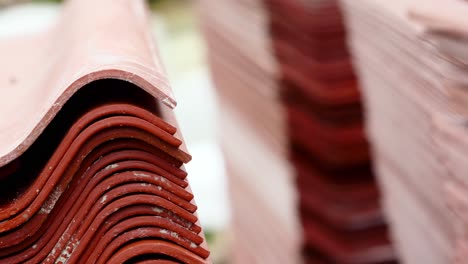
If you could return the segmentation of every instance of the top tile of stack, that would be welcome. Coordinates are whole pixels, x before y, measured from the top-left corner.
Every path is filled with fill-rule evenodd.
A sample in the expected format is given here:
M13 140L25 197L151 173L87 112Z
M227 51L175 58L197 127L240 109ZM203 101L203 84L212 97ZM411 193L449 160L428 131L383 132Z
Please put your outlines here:
M23 153L41 133L68 99L78 90L86 84L99 79L114 78L132 82L139 86L168 105L174 107L176 103L166 78L151 35L147 29L148 23L143 1L81 1L70 1L65 5L61 19L51 30L30 36L21 36L0 43L0 86L5 88L0 89L0 166L6 164Z

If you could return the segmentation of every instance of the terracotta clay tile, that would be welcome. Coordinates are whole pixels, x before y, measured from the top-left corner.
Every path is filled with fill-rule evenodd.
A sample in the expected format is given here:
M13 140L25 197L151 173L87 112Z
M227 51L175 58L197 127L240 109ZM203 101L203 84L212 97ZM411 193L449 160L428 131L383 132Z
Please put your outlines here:
M300 257L307 263L397 263L396 254L388 237L386 222L381 209L379 189L373 173L369 147L364 129L361 95L346 41L346 32L338 1L260 0L252 1L214 0L199 0L201 24L208 46L208 54L214 81L221 101L221 141L228 169L233 217L234 247L234 263L301 263ZM302 238L302 250L297 241L297 235ZM298 221L303 228L296 229Z
M142 1L67 1L56 25L46 32L2 41L0 47L9 49L1 63L0 80L5 81L2 98L8 98L0 108L0 127L9 128L0 135L0 178L2 188L0 215L0 262L11 263L120 263L126 260L161 263L210 263L206 242L196 214L197 207L183 167L191 158L186 149L171 108L176 106L147 24L147 9ZM11 112L21 103L21 111Z
M81 174L75 174L80 170L80 166L72 166L67 168L64 175L57 175L59 181L56 186L52 185L47 189L39 189L38 196L24 213L20 213L26 223L19 217L10 218L4 224L6 229L15 227L14 236L10 233L3 237L5 261L14 262L21 262L27 259L32 262L46 262L65 256L73 262L76 258L73 253L78 254L73 243L79 243L82 249L86 244L88 230L96 230L101 225L103 220L115 211L133 204L148 204L159 207L168 212L165 217L171 219L169 223L187 223L186 235L198 218L192 214L196 208L190 202L194 196L179 185L185 185L183 180L175 176L166 178L157 174L153 174L153 170L164 175L174 175L169 172L158 168L156 163L146 170L140 166L148 163L137 162L151 159L155 153L144 152L144 148L137 151L142 144L132 144L126 143L125 147L133 147L137 150L126 150L112 152L112 148L102 149L97 152L105 157L94 155L97 159ZM139 136L138 130L125 130L117 124L117 128L110 122L108 129L115 131L113 135L123 139L129 135L132 140L139 140L151 144L151 138ZM34 245L28 249L21 245L22 241L12 240L9 245L7 237L22 237L39 235L46 231L43 226L55 231L54 237L46 236L38 237ZM73 164L81 165L92 151L92 146L98 146L91 140L82 146L81 153ZM188 237L197 245L203 242L204 238L194 234ZM92 131L99 134L100 130L95 130L92 124L84 128L84 133L79 134L78 139L87 131ZM109 139L116 140L103 133L104 137L96 137L95 142L104 142ZM42 228L24 229L20 227L33 223ZM32 211L35 203L43 203L40 211ZM160 161L164 169L173 167L166 161ZM199 248L197 252L207 258L207 250ZM25 214L35 213L39 217L25 218ZM69 198L68 194L76 195L80 194L78 200ZM49 195L48 200L40 200L41 195ZM68 241L69 245L58 243L51 241ZM73 207L75 216L66 211ZM20 249L21 255L10 255ZM185 237L184 232L179 231L178 236ZM117 148L122 146L122 142L116 142ZM66 217L60 222L54 222L61 217ZM197 249L188 246L188 251ZM89 194L83 197L85 189ZM182 184L172 183L182 180ZM171 230L168 226L164 226L166 230ZM70 250L68 255L62 252ZM14 205L24 198L20 198ZM54 227L58 223L61 227ZM197 234L201 230L197 227ZM163 146L157 144L156 148ZM158 135L153 133L152 137ZM26 245L30 243L25 240ZM111 117L102 120L112 119Z
M198 264L204 263L204 260L194 254L187 251L178 246L164 241L152 240L143 240L132 243L126 245L118 251L109 259L104 262L97 262L100 263L121 263L131 259L131 258L139 255L150 254L161 254L166 255L172 257L178 261L186 263L191 263Z
M88 1L70 1L64 8L62 18L53 29L40 35L2 41L1 45L2 69L8 69L2 72L3 87L13 86L15 91L4 89L2 98L9 98L2 106L2 127L10 127L11 133L2 133L0 161L4 165L22 154L37 137L65 103L78 89L95 80L113 78L129 81L139 86L169 105L174 107L175 103L149 31L146 10L142 1L122 1L117 4L112 4L113 1ZM21 111L14 110L21 101ZM29 43L34 43L35 49L28 48ZM106 10L105 15L96 10ZM8 119L14 113L15 119ZM112 41L115 37L120 41ZM44 62L48 63L45 67Z
M377 187L370 168L367 175L363 177L357 172L370 164L369 147L363 131L361 109L355 105L360 103L360 95L354 74L340 75L333 75L329 66L349 58L343 34L333 30L332 25L336 28L342 27L339 10L335 3L325 7L302 4L297 1L284 2L283 9L303 6L303 10L324 10L322 20L329 24L315 24L321 31L316 35L298 31L287 31L294 26L284 26L285 22L299 27L305 27L298 22L294 24L278 17L272 20L271 27L279 26L279 30L272 30L273 38L283 40L283 46L277 44L277 54L288 50L284 48L285 44L300 50L306 50L308 45L309 50L317 49L318 52L302 52L302 57L308 56L317 61L317 68L322 67L322 71L312 71L299 61L304 59L291 52L278 55L283 73L283 96L286 100L285 106L288 116L290 139L294 147L291 155L297 172L300 209L304 229L305 251L318 253L323 261L337 263L377 263L394 262L396 257L387 235L387 230L380 206ZM276 1L272 12L278 12L281 1ZM326 8L336 9L334 14L327 14ZM319 44L312 45L314 37ZM360 111L351 116L351 111ZM342 175L339 181L336 175ZM369 190L366 195L363 190Z
M392 224L390 230L399 254L405 263L463 263L466 240L464 209L466 205L466 98L466 35L466 12L468 5L465 1L455 1L449 2L410 0L384 1L354 1L342 0L342 4L345 11L346 23L350 33L348 42L351 47L363 94L366 99L367 119L367 128L376 162L376 168L383 192L384 210Z

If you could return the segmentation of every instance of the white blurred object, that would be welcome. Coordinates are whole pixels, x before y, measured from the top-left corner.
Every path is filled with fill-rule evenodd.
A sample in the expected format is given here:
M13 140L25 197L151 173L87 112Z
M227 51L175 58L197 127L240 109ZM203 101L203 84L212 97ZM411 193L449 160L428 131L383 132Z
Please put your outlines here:
M189 179L197 204L199 207L197 212L204 227L215 230L224 230L229 219L229 211L227 206L227 194L226 179L223 175L225 174L224 168L224 164L221 151L218 145L211 140L207 140L194 143L190 146L190 152L194 158L186 167L189 172Z
M52 3L43 3L39 4L35 3L28 3L26 4L16 5L6 8L0 10L0 39L17 35L29 34L31 33L40 32L47 29L55 22L60 10L60 4Z
M229 215L226 174L225 175L224 163L221 151L216 139L216 128L215 123L217 111L214 93L210 79L206 68L198 68L184 74L178 74L177 78L172 78L172 84L178 103L175 111L178 121L189 151L193 158L191 162L186 165L192 190L198 207L198 213L201 223L206 230L223 230L227 226L229 219Z
M222 154L217 139L216 127L217 113L217 103L213 85L210 79L207 66L203 56L204 51L200 36L191 22L181 29L179 26L175 32L170 29L171 21L165 19L163 14L153 15L153 28L170 81L178 104L175 111L181 131L184 137L189 152L193 158L186 166L190 183L198 209L198 215L204 230L222 231L226 228L230 219L230 214L227 191L227 181ZM194 16L192 12L184 15Z

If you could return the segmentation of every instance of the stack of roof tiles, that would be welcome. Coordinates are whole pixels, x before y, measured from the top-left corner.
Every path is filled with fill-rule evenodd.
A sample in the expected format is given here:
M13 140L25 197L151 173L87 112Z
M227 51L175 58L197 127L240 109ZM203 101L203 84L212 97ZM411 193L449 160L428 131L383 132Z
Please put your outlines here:
M0 161L0 263L209 263L205 240L196 215L196 209L183 166L191 157L186 151L171 109L175 103L150 36L145 6L142 1L129 0L113 1L74 0L68 2L64 8L61 20L49 31L29 36L20 36L0 42Z
M287 140L285 125L285 115L279 99L279 86L277 80L278 75L269 35L269 18L262 0L199 0L199 9L202 26L208 46L208 54L215 84L218 92L220 109L219 117L220 139L226 162L232 210L232 231L234 238L232 253L233 263L300 263L300 231L296 202L296 194L293 176L287 160Z
M300 197L299 205L304 232L306 259L312 262L319 260L328 263L382 263L394 260L393 250L388 239L386 225L379 205L379 194L371 168L368 146L363 130L360 96L346 45L344 26L337 1L327 1L269 0L272 38L282 74L281 83L281 92L287 116L291 149L290 156L296 172L296 180Z
M361 82L367 111L367 125L376 158L376 166L384 194L384 206L391 223L391 233L404 263L466 263L467 249L467 183L466 179L468 150L467 112L467 69L468 5L467 1L407 0L386 1L382 0L342 0L350 33L350 42Z
M235 243L235 263L297 263L302 257L302 250L308 263L389 263L395 260L394 252L387 237L386 226L379 206L379 195L371 170L367 143L363 133L360 98L347 50L341 16L336 1L314 1L268 0L262 1L202 0L200 6L203 27L207 41L214 80L219 92L222 111L221 139L230 174L234 232L237 239ZM296 242L299 236L302 240L304 251ZM295 226L301 221L303 232ZM289 171L287 159L295 172Z

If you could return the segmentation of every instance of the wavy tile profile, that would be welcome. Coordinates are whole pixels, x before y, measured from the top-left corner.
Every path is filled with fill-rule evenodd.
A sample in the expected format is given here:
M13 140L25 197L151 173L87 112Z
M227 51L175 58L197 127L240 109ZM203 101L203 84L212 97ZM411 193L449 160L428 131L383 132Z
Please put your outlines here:
M50 122L67 100L83 86L96 80L113 78L128 81L135 84L171 107L174 107L176 103L160 62L151 34L148 28L147 11L142 1L112 0L97 1L87 0L82 1L72 0L64 6L59 20L49 31L34 35L20 36L0 42L1 72L0 85L2 94L0 127L9 129L0 132L0 165L4 165L22 154L32 143Z
M125 0L83 1L68 1L62 12L62 18L53 29L35 36L25 36L1 42L0 109L0 263L209 263L209 253L196 213L196 208L183 165L191 160L178 131L172 108L175 103L148 29L143 1Z

